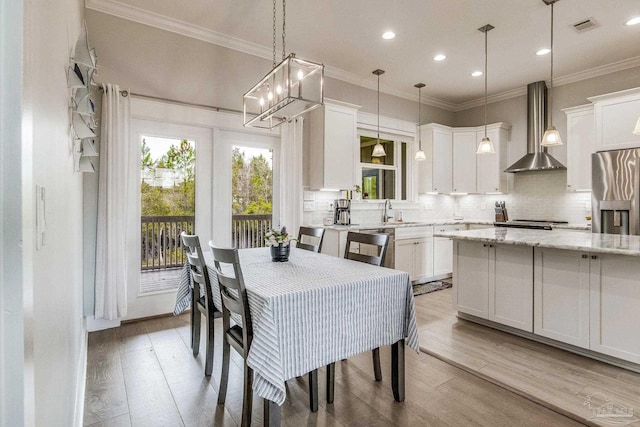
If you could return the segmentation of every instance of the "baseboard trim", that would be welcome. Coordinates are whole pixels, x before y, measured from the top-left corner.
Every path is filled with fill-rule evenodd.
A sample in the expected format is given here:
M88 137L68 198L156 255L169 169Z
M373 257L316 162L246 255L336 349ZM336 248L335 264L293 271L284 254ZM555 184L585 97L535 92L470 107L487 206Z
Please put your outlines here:
M80 351L76 382L76 392L74 416L74 420L73 425L76 427L82 427L84 423L84 402L86 386L87 361L88 347L88 332L86 326L86 319L83 322L83 334Z

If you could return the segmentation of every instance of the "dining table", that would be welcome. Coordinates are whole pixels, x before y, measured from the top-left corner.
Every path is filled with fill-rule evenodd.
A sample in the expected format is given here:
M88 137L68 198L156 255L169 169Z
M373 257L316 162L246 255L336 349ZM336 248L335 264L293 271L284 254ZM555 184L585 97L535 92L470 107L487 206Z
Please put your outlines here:
M404 355L405 343L418 353L419 347L413 293L408 273L293 247L287 262L273 262L268 248L239 249L238 253L245 284L253 326L253 338L247 361L254 372L253 390L255 394L269 401L267 407L270 425L280 425L280 407L286 399L286 381L354 355L388 345L392 347L391 367L393 396L396 401L405 401ZM221 310L221 301L212 252L206 250L203 255L210 275L214 302L217 308ZM190 292L177 292L190 298ZM187 306L184 298L177 303Z

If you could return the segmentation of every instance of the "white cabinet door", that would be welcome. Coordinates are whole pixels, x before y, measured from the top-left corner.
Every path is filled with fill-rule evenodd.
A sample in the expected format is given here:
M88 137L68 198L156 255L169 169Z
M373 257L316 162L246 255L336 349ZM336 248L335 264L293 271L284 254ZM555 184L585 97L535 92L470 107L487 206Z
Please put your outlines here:
M635 363L640 363L640 287L637 282L640 275L640 263L637 257L614 255L598 255L592 257L590 265L590 349L602 353Z
M312 160L310 164L310 188L315 189L331 189L352 190L356 182L356 153L358 148L356 131L357 115L357 107L349 104L336 104L326 101L325 104L312 111L309 118L310 128L310 156Z
M619 92L587 98L595 104L595 145L596 151L605 151L619 149L636 148L640 146L640 135L636 135L632 133L633 130L640 114L640 89L636 88Z
M432 277L434 275L433 264L434 257L433 256L433 251L434 237L425 237L417 240L414 249L414 266L415 280L420 280Z
M452 189L452 166L453 156L452 133L451 129L445 126L434 124L428 124L420 127L424 150L426 157L425 161L418 162L419 179L418 186L419 193L437 192L440 193L449 193Z
M434 253L433 269L434 269L433 275L436 276L451 274L453 270L453 243L452 239L440 237L435 237L433 245L434 247L433 253Z
M562 250L547 248L535 248L534 255L534 333L542 336L585 348L589 348L589 257L585 252Z
M405 240L395 240L395 269L409 273L411 282L415 280L414 257L416 239L407 239Z
M476 168L477 184L477 193L483 193L508 192L507 183L507 177L503 170L507 168L507 143L508 127L502 123L497 125L491 125L487 130L487 135L491 140L497 153L493 154L488 154L476 155L477 169ZM476 136L477 142L481 141L484 136L484 129L477 132Z
M455 310L482 318L488 319L489 253L489 245L485 243L470 241L455 240L453 244L454 251L453 286L453 302Z
M502 244L489 244L489 308L488 319L492 321L506 325L529 332L533 332L533 248L529 246L506 245Z
M476 193L476 152L477 146L475 129L474 131L453 131L453 192L459 192Z
M338 257L344 257L344 253L346 246L346 239L347 231L341 231L329 229L326 229L324 234L322 248L321 253L330 255Z
M595 130L594 125L595 121L593 104L581 106L562 110L567 114L567 190L572 191L576 191L591 190L591 154L595 152Z

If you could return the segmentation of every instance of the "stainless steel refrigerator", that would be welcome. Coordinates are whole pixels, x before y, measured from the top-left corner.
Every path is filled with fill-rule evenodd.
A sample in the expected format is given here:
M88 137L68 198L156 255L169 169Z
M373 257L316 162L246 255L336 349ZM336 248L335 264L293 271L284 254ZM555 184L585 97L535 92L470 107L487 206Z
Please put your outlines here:
M640 235L640 213L639 208L640 188L640 149L629 149L601 152L592 154L592 233L599 233L630 235Z

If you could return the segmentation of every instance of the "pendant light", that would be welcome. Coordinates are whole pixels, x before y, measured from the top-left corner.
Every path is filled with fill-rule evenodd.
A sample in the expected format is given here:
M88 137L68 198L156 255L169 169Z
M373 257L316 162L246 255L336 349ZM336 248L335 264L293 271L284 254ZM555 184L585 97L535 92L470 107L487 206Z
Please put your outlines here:
M554 3L560 0L543 0L544 3L551 6L551 30L550 61L551 65L550 70L549 106L549 125L543 136L540 145L546 147L563 145L560 134L553 125L553 100L552 96L553 88L553 67L554 49L553 45L554 39Z
M484 116L484 136L478 146L476 154L495 154L495 149L493 144L487 134L487 110L488 88L487 82L488 78L487 74L488 68L488 32L496 27L489 24L477 29L485 34L485 55L484 78Z
M418 125L419 145L419 149L415 155L415 161L424 161L426 158L425 152L422 150L421 137L421 133L419 127L421 123L421 89L426 85L423 83L418 83L413 86L417 88L419 92L418 103Z
M380 69L373 70L373 74L377 76L377 142L373 148L372 157L382 157L387 156L383 146L380 142L380 111L379 107L380 103L380 75L385 73L385 71Z
M248 91L243 95L243 121L245 127L254 127L271 129L324 104L324 65L299 58L293 52L286 57L286 0L282 0L282 61L278 64L276 60L276 0L273 0L273 69Z

